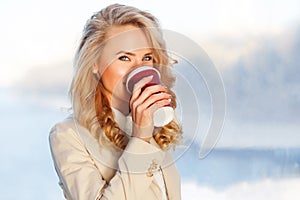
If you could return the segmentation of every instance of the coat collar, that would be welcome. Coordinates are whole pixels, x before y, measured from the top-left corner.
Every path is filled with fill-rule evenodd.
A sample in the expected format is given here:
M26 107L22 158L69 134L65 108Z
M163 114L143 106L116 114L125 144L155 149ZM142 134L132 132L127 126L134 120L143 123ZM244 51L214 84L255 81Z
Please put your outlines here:
M127 116L122 113L122 112L117 109L112 107L113 115L114 113L114 118L120 129L130 136L132 135L132 118L130 112Z

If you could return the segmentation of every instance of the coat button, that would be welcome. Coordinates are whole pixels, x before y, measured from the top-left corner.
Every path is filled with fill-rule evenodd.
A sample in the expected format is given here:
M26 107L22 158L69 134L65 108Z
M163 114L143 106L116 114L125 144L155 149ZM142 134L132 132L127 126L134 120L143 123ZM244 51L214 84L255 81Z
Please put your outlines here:
M153 173L148 171L146 175L149 177L152 177L153 175Z
M152 160L152 164L151 162L149 169L148 167L148 171L146 175L149 177L152 177L153 175L153 173L156 169L157 171L158 165L156 161L157 160Z

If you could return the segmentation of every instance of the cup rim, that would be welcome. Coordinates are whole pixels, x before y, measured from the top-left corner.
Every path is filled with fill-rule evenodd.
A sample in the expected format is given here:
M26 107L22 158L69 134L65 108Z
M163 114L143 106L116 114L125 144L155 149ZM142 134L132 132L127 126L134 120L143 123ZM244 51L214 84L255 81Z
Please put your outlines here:
M130 92L128 87L128 83L131 78L136 74L142 71L147 70L151 70L155 71L158 75L159 79L161 79L161 76L159 71L155 68L151 66L141 66L131 71L128 75L126 81L126 88L128 92Z

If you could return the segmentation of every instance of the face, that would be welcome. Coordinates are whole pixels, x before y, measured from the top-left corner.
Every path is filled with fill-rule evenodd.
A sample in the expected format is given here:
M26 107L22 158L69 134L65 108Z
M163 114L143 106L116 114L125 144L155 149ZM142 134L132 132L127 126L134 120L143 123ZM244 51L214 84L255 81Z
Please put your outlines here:
M129 72L138 67L144 65L149 66L153 66L153 52L149 43L148 42L146 37L142 30L134 26L130 25L124 25L122 26L116 26L111 28L107 34L107 41L103 49L100 59L96 69L101 75L101 80L105 89L105 93L109 100L112 106L124 111L125 113L127 108L128 110L129 104L130 95L127 91L125 85L126 79Z

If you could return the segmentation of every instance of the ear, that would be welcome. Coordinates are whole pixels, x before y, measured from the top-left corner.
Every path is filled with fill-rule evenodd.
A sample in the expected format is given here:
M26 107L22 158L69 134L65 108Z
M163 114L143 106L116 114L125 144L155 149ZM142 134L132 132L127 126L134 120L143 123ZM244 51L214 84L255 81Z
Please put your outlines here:
M100 73L99 73L97 65L94 65L92 71L93 75L98 82L100 79Z
M98 66L95 64L93 67L92 71L94 74L98 74Z

